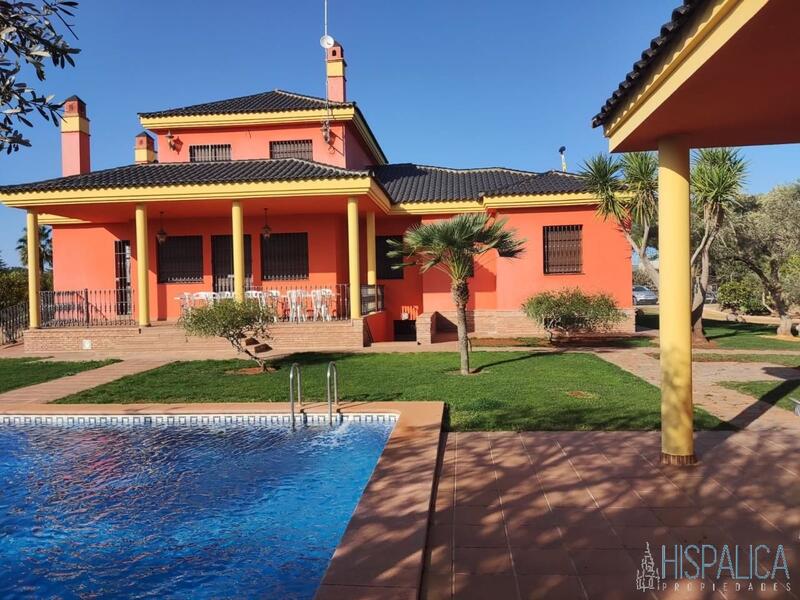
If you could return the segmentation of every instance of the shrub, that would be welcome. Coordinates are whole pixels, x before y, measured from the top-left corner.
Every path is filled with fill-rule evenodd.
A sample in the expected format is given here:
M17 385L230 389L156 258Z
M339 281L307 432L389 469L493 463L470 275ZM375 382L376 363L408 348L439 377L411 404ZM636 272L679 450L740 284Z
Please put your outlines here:
M724 309L730 310L736 313L755 314L764 311L764 307L761 294L762 288L758 283L749 278L739 279L721 284L719 287L717 296L720 306Z
M641 285L649 288L655 291L657 287L649 276L646 272L640 269L634 269L632 281L633 285Z
M240 353L257 362L262 371L266 371L267 361L250 350L245 341L249 336L261 340L269 339L269 328L273 320L273 311L256 300L250 299L240 302L230 299L225 299L206 306L193 307L185 312L179 322L187 334L202 337L223 337Z
M548 333L551 341L555 333L568 336L576 334L610 330L615 325L624 319L624 314L610 295L605 293L587 294L576 288L567 288L557 291L542 292L527 299L522 308L528 317L538 322Z

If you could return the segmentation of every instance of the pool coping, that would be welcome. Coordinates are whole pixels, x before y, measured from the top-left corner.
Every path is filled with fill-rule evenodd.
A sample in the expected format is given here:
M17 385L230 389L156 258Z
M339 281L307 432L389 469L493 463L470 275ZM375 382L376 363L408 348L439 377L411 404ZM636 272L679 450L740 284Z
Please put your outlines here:
M338 409L343 414L395 414L397 421L328 567L315 597L319 600L360 597L379 598L391 597L418 598L421 584L426 543L444 412L444 402L409 401L405 402L343 402ZM234 415L289 414L289 403L245 403L123 404L35 404L21 403L0 405L0 415L60 416L69 415L117 416L124 415ZM310 414L327 414L327 403L307 402L302 409Z

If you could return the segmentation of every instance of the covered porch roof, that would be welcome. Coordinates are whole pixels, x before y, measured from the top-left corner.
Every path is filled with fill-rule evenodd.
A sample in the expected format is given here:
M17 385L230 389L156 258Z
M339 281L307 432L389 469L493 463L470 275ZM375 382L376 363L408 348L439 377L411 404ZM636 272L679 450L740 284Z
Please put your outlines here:
M800 59L800 46L796 38L800 25L800 13L796 0L687 0L673 12L671 21L667 22L593 120L593 127L602 126L611 150L622 152L657 149L658 140L678 136L690 147L736 146L790 143L800 141L800 79L794 74Z

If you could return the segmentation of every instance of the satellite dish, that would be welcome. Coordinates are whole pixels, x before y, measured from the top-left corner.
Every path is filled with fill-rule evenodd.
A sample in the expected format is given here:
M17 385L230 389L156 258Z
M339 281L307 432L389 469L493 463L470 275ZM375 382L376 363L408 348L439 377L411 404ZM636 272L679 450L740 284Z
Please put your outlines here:
M321 37L320 41L320 45L325 49L329 49L333 47L335 43L335 39L331 36L326 34Z

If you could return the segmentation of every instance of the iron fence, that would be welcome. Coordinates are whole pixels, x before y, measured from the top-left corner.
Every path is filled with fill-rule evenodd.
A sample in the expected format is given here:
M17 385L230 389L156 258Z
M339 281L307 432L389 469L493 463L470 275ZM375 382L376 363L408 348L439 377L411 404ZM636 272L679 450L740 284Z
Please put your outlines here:
M40 296L41 316L41 327L46 328L77 327L128 325L134 325L134 304L132 290L126 289L63 291L42 291Z
M22 337L24 330L28 328L29 322L28 302L24 302L1 309L0 310L0 346L18 341Z

